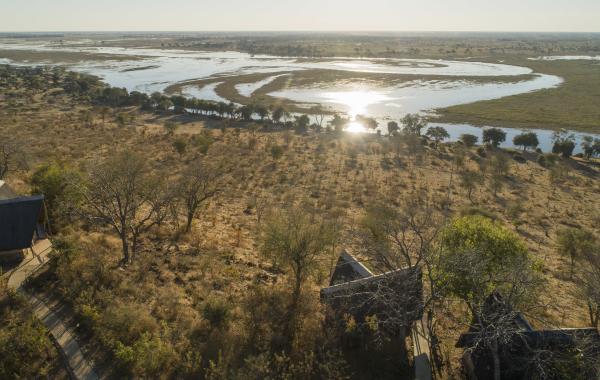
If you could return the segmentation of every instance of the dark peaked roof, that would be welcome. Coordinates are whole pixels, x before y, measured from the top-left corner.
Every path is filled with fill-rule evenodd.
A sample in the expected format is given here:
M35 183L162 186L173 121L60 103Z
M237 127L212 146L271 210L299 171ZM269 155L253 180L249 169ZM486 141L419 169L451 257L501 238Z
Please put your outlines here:
M35 196L11 198L11 199L0 199L0 251L18 250L28 248L31 246L35 230L43 210L43 205L44 197L40 195Z
M336 285L351 281L373 276L374 274L345 249L341 254L337 262L336 267L330 281L330 286Z
M406 327L413 321L421 319L423 312L423 304L422 300L423 290L421 269L417 267L397 270L377 275L367 275L371 272L347 252L343 252L339 260L331 282L336 284L321 290L321 300L330 305L334 312L341 315L351 315L359 323L365 322L367 317L376 315L378 321L390 330L396 331L400 327ZM336 283L340 278L357 278L346 282Z

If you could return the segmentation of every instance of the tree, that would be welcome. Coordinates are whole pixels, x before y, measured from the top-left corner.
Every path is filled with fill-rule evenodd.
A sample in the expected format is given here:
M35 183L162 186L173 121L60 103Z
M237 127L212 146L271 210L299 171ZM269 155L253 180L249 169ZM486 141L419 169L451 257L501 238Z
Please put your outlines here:
M585 263L578 272L578 292L582 299L586 299L591 326L598 328L600 320L600 246L596 241L584 253L583 259Z
M459 138L460 141L467 147L471 147L475 145L478 141L478 137L474 135L470 134L461 134Z
M6 178L7 174L12 171L25 170L27 167L27 163L24 152L21 147L19 142L6 139L3 137L0 143L0 180Z
M309 112L314 116L316 120L316 124L319 126L318 131L321 131L326 113L323 107L319 104L318 105L311 107L310 111Z
M334 237L330 232L331 228L324 218L307 212L297 207L290 207L273 213L264 225L262 233L261 253L271 260L274 266L287 270L291 274L292 286L291 302L288 308L287 317L286 336L291 344L294 340L297 322L297 313L302 294L302 288L311 275L316 271L320 257L326 253Z
M133 152L125 151L114 155L97 166L90 174L88 183L80 188L80 195L83 200L83 212L85 216L94 221L109 225L117 234L121 240L123 257L122 266L132 262L137 250L140 236L152 227L162 222L165 218L169 203L172 198L159 176L150 174L146 158Z
M553 137L553 145L552 152L556 154L561 154L565 158L570 158L575 148L575 135L565 130L554 132Z
M305 133L307 130L310 120L307 115L303 114L299 116L298 115L295 119L296 127L296 132L299 133Z
M592 157L600 155L600 138L595 138L585 135L582 140L581 146L585 156L588 161Z
M479 173L475 171L470 170L466 170L461 172L460 177L460 182L462 187L467 191L468 199L472 202L472 192L478 185L483 183L484 177Z
M450 136L446 129L440 126L435 126L431 127L427 130L426 135L434 140L437 148L438 144L445 139L449 138Z
M395 121L389 121L387 125L389 135L394 135L398 133L400 129L398 123Z
M571 278L573 275L575 262L585 257L588 252L593 250L593 247L596 243L593 234L586 230L577 228L563 228L557 232L557 240L558 252L563 256L570 258L571 268Z
M491 176L490 177L490 186L495 197L502 188L504 183L505 176L506 177L510 174L510 163L506 155L501 153L497 153L490 157L487 163Z
M174 140L173 145L174 148L180 156L180 157L183 156L186 150L187 146L187 141L183 138L181 137Z
M483 131L483 142L491 144L493 147L497 147L506 140L506 133L502 129L496 128L488 128Z
M332 119L333 120L329 121L329 125L332 126L335 132L342 132L349 122L350 121L346 118L341 117L339 114L335 114Z
M439 261L435 268L435 276L439 278L440 286L447 295L457 297L465 303L471 315L471 331L477 334L473 347L485 347L490 351L494 366L494 379L500 380L500 344L510 341L519 334L519 328L514 326L514 319L517 312L517 306L524 306L532 304L535 296L535 291L540 282L538 271L530 258L525 245L516 234L506 229L500 224L482 216L467 216L454 219L442 230L439 241ZM495 309L490 313L485 301L494 293L501 294L504 307Z
M262 105L258 105L256 106L255 107L255 111L258 115L260 117L261 121L262 122L269 117L270 113L269 114L269 110L266 106Z
M376 130L378 127L378 123L376 119L369 117L368 117L361 115L357 115L355 119L359 123L369 130Z
M271 116L274 122L274 123L279 124L286 113L285 108L281 107L283 106L277 106L273 111Z
M525 152L529 147L534 149L539 145L539 141L536 133L532 132L523 133L516 135L513 139L513 144L516 146L522 146Z
M223 167L216 167L208 165L205 160L198 160L191 163L183 173L180 179L177 187L179 196L185 212L186 220L185 232L191 231L192 221L197 215L201 207L204 203L218 194L221 188L225 170Z
M82 181L82 174L66 165L53 162L42 165L35 170L31 178L32 193L37 194L43 194L48 212L48 218L52 226L59 226L69 215L72 208L78 206L81 200L78 194L77 189Z
M403 117L401 121L403 125L403 131L408 134L412 134L420 136L423 128L425 128L426 124L425 120L417 114L408 114Z
M250 105L246 105L240 108L240 112L241 116L244 121L252 121L252 115L253 115L255 111L254 106Z

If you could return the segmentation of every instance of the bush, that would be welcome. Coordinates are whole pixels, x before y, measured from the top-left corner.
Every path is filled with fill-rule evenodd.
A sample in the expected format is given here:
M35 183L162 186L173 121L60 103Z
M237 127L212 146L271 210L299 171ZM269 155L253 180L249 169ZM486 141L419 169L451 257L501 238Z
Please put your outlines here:
M208 133L204 133L202 134L196 135L193 140L193 144L197 147L200 153L205 154L207 153L210 147L213 143L214 142L212 136Z
M278 145L275 145L271 147L270 152L273 159L278 160L281 158L284 152L284 148Z
M230 306L223 300L219 298L215 298L208 301L203 305L202 310L202 314L205 319L208 320L212 327L217 329L222 330L226 329L229 324L230 320Z
M173 142L173 146L177 153L181 156L185 153L187 146L187 141L183 138L178 138Z

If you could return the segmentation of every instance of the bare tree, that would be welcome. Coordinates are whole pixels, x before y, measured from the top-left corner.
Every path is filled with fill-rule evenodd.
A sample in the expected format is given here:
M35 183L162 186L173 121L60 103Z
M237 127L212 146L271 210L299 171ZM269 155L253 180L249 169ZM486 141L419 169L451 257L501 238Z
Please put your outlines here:
M26 160L25 155L18 142L9 140L0 141L0 180L4 179L8 173L12 171L23 170L27 168L27 164Z
M363 220L360 236L362 254L372 260L375 265L384 270L393 270L405 267L415 267L425 263L430 250L441 224L441 218L433 207L430 198L424 190L420 190L403 198L398 209L387 204L382 204L369 208L366 216Z
M178 187L178 195L184 208L186 219L186 224L185 231L190 232L193 220L197 215L202 205L211 198L217 195L222 188L222 180L226 169L222 166L214 166L208 165L204 160L196 160L189 165L182 175Z
M292 277L292 291L290 304L288 308L286 335L290 343L294 340L297 321L297 314L300 303L302 287L318 266L319 259L326 254L332 241L331 229L327 221L315 214L309 213L297 207L290 207L283 210L273 213L263 227L262 240L262 253L272 261L275 266L289 271Z
M586 301L591 325L592 326L598 329L600 320L600 246L597 244L590 246L583 259L585 263L578 272L578 282L579 286L577 291L579 296Z
M168 213L168 205L172 198L171 194L167 192L161 178L157 175L152 175L149 171L146 158L138 154L130 152L120 152L99 165L90 175L89 182L81 192L85 205L84 214L92 220L109 225L118 235L121 241L123 254L122 265L128 264L132 261L138 248L139 237L150 228L164 221Z

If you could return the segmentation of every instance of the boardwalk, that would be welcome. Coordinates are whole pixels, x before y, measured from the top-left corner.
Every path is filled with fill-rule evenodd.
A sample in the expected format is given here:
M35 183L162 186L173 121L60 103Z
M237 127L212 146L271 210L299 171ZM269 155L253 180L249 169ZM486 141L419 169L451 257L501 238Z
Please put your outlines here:
M28 249L24 260L18 267L8 273L8 287L22 294L32 306L34 315L42 321L50 333L52 338L62 357L69 372L73 378L83 380L96 380L98 377L91 364L86 360L76 339L76 333L65 324L56 313L51 310L44 301L26 292L22 286L27 279L41 268L47 262L52 251L52 246L49 240L43 240L38 242L30 249Z
M412 333L414 360L415 374L415 380L432 380L431 359L429 344L429 337L423 319L415 322Z

